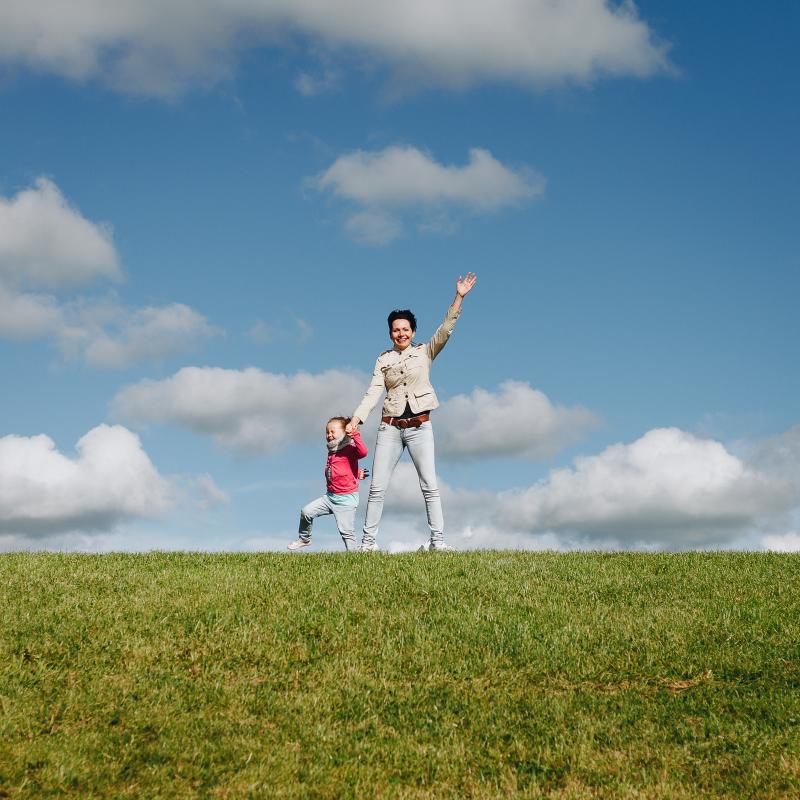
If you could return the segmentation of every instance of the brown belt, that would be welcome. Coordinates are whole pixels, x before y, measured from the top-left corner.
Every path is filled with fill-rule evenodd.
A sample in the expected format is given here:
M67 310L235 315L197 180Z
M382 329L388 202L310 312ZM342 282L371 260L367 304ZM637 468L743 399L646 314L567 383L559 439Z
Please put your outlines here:
M418 427L423 423L430 419L429 413L426 413L407 418L396 418L388 416L382 416L382 422L403 429L411 427Z

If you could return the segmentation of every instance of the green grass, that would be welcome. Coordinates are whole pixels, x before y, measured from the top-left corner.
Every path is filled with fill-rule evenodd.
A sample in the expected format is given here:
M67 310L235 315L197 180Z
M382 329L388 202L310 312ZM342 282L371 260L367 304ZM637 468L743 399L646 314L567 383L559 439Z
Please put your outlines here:
M0 556L0 797L492 798L761 798L800 797L800 557L774 554L574 554L488 552L397 556L198 554L106 555L15 554Z

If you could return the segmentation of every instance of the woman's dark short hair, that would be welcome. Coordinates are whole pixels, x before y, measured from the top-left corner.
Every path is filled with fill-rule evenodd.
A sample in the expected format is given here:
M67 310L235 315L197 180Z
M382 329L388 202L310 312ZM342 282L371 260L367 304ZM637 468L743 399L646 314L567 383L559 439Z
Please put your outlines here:
M408 321L413 332L416 332L417 326L416 316L408 309L397 310L397 309L391 312L388 317L388 325L390 333L391 331L393 322L399 319L404 319Z

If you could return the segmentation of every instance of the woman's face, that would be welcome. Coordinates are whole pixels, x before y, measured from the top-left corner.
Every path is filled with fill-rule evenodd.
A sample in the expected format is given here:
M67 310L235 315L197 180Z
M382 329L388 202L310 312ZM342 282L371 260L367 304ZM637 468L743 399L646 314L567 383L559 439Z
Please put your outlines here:
M414 334L409 321L404 319L397 319L393 321L390 333L390 337L397 349L402 350L406 349L412 342Z

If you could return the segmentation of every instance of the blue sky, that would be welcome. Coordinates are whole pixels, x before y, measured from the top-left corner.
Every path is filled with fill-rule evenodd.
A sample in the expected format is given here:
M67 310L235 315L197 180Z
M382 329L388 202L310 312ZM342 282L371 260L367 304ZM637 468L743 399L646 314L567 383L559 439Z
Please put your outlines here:
M399 3L223 2L140 4L82 0L65 19L37 0L0 9L0 348L5 389L0 398L0 549L282 548L296 530L298 507L322 492L323 428L329 415L354 409L378 353L389 346L384 319L392 307L413 307L424 339L442 318L459 274L476 271L479 283L432 375L443 405L434 418L449 540L457 547L799 548L800 440L797 367L799 115L797 91L799 12L793 5L654 3L504 3ZM389 549L411 548L425 539L422 499L407 464L397 475L379 544ZM315 533L319 548L340 548L331 519L322 519ZM365 437L373 446L374 413Z

